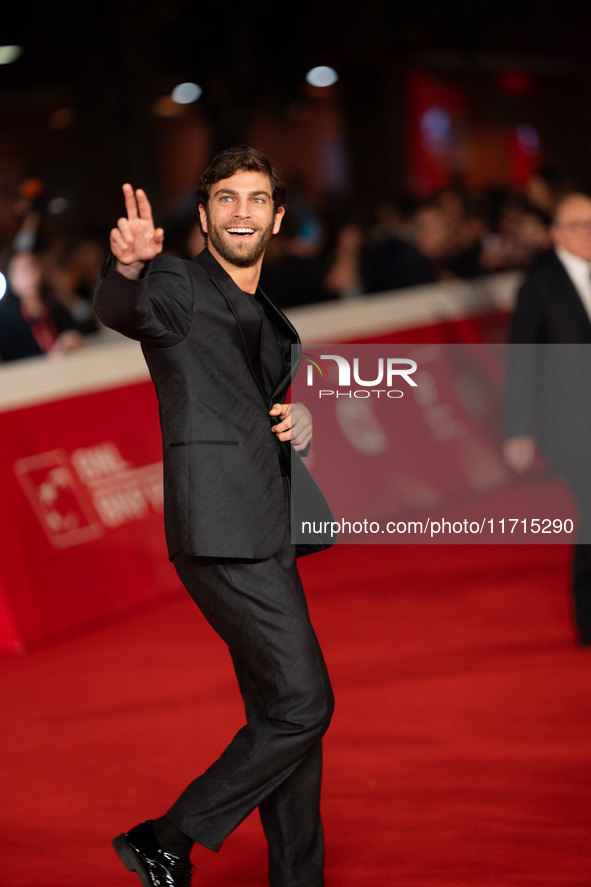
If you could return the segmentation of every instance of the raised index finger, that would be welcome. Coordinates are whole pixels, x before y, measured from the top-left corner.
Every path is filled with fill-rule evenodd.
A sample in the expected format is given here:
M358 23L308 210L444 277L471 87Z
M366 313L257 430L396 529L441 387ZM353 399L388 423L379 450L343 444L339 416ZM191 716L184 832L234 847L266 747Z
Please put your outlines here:
M127 216L128 220L135 220L138 216L138 209L133 189L131 185L127 183L122 186Z

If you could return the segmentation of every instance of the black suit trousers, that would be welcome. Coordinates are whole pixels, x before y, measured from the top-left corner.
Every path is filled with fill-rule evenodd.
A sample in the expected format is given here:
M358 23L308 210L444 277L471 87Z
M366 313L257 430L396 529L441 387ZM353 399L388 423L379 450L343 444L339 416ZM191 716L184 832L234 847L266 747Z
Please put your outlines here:
M334 700L322 653L310 621L306 600L296 565L295 550L288 535L276 556L261 560L219 559L179 555L173 560L178 575L210 624L229 647L246 710L247 722L215 763L203 774L191 782L167 814L178 829L207 848L217 851L228 834L258 805L269 848L269 884L273 887L323 887L324 842L319 809L322 758L321 739L332 717Z

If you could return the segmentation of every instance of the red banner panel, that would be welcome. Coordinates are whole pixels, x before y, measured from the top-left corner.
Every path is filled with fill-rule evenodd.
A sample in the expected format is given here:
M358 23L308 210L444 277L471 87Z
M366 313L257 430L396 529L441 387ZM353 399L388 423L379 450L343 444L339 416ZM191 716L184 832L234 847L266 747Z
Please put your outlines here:
M177 575L167 561L163 528L161 444L155 396L150 381L1 413L0 465L3 506L0 512L3 553L0 563L0 587L5 618L0 619L0 649L26 649L35 642L153 599L178 587Z

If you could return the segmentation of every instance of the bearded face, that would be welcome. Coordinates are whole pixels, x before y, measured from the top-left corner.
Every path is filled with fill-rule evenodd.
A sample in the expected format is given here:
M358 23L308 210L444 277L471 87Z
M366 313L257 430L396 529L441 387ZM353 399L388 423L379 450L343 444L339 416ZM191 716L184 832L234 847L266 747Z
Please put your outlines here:
M252 223L246 224L216 224L207 209L208 240L222 258L234 265L241 267L250 267L257 264L264 254L267 245L274 235L274 221L272 221L264 228L255 227Z
M212 253L234 266L243 268L255 266L261 261L268 243L279 230L283 213L283 206L276 211L273 204L270 184L267 175L259 172L240 171L229 178L213 184L206 208L200 205L202 227L207 234L209 246Z

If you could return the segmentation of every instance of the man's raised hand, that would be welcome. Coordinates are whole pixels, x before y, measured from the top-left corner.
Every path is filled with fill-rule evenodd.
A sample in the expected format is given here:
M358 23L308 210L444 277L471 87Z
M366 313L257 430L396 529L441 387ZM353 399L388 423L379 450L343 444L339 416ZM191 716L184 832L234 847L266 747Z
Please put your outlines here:
M145 264L157 256L162 250L164 232L162 228L154 228L151 207L145 192L141 189L134 190L130 184L123 184L123 192L127 216L119 219L116 227L111 230L110 237L111 249L117 261L116 269L127 277L138 278Z

